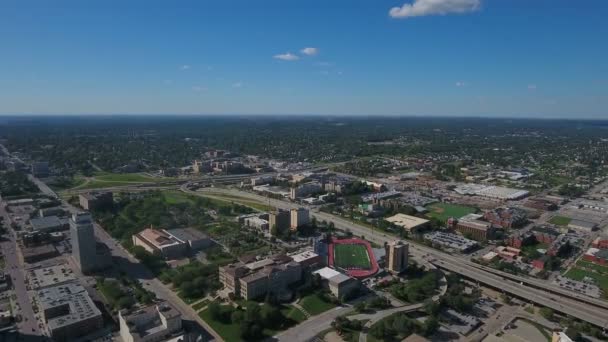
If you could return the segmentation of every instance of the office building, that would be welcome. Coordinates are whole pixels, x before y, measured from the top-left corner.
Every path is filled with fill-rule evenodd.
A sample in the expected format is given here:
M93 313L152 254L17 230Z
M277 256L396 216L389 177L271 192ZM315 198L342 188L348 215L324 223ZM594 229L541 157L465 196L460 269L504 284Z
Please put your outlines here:
M461 220L448 219L448 226L451 227L466 237L479 241L484 241L493 238L495 230L491 223L479 220Z
M315 193L322 191L322 184L313 181L299 185L290 189L290 199L295 200L299 198L307 197Z
M103 327L103 320L101 312L95 305L84 287L76 282L70 282L63 284L45 288L37 291L36 294L38 307L45 323L51 336L54 341L71 341L79 337L95 332Z
M305 208L296 208L298 209L293 208L290 212L291 212L291 220L290 228L293 230L297 230L297 228L304 226L309 224L310 220L310 217L309 210Z
M269 224L271 235L275 230L277 234L278 233L283 232L290 228L291 221L291 217L290 212L286 210L279 209L274 211L269 214Z
M104 208L111 207L113 204L113 193L108 191L102 192L92 192L79 195L79 203L82 208L89 211L92 211Z
M69 224L67 219L63 219L56 216L49 216L45 217L41 217L35 218L30 219L30 224L32 228L32 232L43 232L48 233L60 231L65 230L69 228Z
M176 309L166 302L163 302L146 307L134 310L123 310L119 311L119 321L120 335L123 342L150 342L179 340L179 337L183 337L184 333L182 327L182 319L181 315Z
M269 293L279 295L289 292L288 285L295 283L301 279L302 269L302 265L294 260L290 257L283 255L277 255L275 256L245 264L241 262L220 267L219 273L220 282L224 285L224 289L245 299L259 298Z
M385 245L386 265L387 270L392 273L397 274L401 273L406 269L408 265L408 261L409 245L403 241L397 240L398 241L393 241Z
M79 213L74 213L69 221L72 247L72 256L82 272L86 274L97 269L96 262L97 253L96 250L97 246L94 234L94 230L93 221L90 213L81 212Z
M31 165L31 172L34 177L38 177L42 178L47 177L50 175L49 163L44 161L40 161L42 162L33 162Z

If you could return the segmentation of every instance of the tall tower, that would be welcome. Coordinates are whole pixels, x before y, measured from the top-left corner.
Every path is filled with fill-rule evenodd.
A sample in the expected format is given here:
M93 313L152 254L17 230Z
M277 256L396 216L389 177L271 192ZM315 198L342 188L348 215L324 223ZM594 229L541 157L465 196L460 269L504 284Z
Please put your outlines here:
M400 240L396 240L389 243L385 246L386 252L386 267L389 272L393 273L398 274L404 271L407 267L408 263L409 245Z
M92 271L96 268L96 242L94 234L93 221L90 213L86 212L82 212L78 213L74 213L69 221L72 247L72 255L82 272L86 274Z

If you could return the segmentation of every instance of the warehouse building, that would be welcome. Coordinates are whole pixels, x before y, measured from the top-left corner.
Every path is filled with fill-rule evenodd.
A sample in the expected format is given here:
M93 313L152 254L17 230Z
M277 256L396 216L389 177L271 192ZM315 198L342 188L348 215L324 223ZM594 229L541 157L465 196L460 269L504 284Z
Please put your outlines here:
M413 216L400 213L385 219L387 221L393 224L398 227L402 228L408 232L416 232L422 230L427 227L430 221L428 220Z

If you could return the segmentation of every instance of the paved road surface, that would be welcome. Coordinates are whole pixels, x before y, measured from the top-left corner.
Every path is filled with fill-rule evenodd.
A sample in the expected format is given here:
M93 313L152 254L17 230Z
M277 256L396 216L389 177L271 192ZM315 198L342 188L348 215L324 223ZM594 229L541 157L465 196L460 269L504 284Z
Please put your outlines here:
M0 244L5 260L5 271L11 278L14 292L18 306L15 311L15 314L20 314L23 319L18 324L19 331L28 335L32 335L31 339L36 340L36 337L41 338L43 334L40 330L31 305L31 301L26 288L25 279L24 267L18 258L16 248L17 248L15 236L9 228L10 232L6 234ZM11 221L9 216L6 211L4 204L0 204L0 213L4 218L4 222L5 226L9 226Z

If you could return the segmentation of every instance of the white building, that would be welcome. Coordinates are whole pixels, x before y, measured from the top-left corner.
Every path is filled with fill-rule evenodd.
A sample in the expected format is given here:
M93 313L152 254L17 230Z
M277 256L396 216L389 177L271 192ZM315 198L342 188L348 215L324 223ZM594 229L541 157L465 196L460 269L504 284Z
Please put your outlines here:
M172 340L183 335L181 314L167 302L146 307L130 313L126 310L121 310L119 313L120 336L124 342L152 342Z

